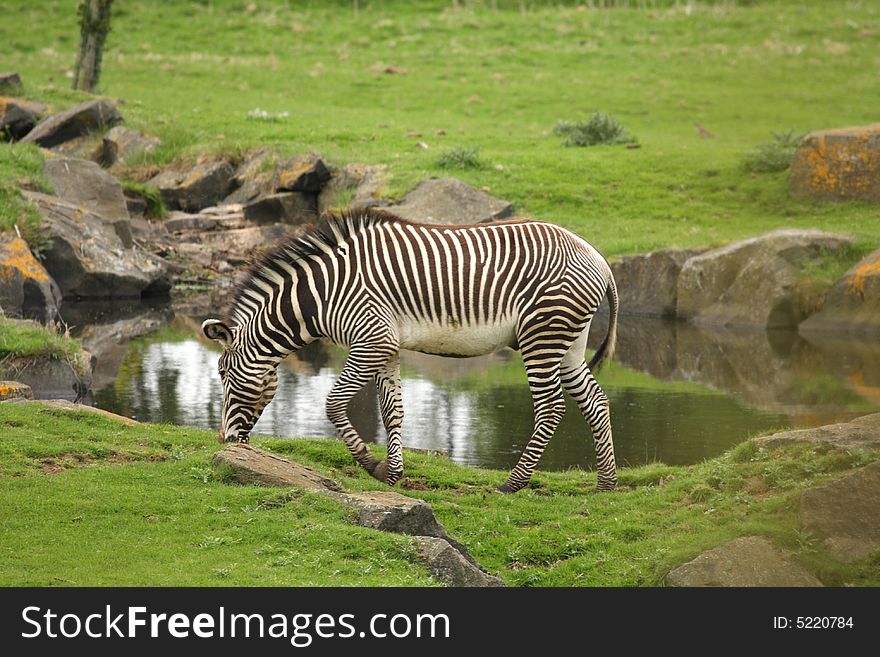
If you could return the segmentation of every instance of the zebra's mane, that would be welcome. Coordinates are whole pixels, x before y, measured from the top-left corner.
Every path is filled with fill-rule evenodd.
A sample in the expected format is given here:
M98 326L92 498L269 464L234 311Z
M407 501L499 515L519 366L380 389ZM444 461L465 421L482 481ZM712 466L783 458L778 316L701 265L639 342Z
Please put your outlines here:
M294 265L307 258L325 253L328 247L333 248L343 243L353 236L371 227L385 223L409 223L408 221L389 212L372 208L356 211L348 210L336 213L324 213L317 224L306 228L305 232L284 238L272 247L258 256L236 287L233 298L231 317L237 323L241 323L249 317L249 313L241 303L242 297L252 290L258 290L260 281L269 283L271 274L278 272L280 267L287 265Z

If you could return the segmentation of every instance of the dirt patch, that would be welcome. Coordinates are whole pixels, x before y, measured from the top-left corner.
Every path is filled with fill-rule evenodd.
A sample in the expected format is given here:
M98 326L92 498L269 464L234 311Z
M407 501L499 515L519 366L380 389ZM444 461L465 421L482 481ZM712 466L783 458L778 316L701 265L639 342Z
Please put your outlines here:
M167 461L167 457L161 454L138 455L112 450L105 456L101 457L90 454L70 452L40 460L39 465L41 471L45 474L58 474L67 470L89 464L99 462L116 465L142 461L155 462Z
M432 489L423 483L418 481L412 480L408 478L403 478L399 483L400 487L407 490L411 490L428 491Z

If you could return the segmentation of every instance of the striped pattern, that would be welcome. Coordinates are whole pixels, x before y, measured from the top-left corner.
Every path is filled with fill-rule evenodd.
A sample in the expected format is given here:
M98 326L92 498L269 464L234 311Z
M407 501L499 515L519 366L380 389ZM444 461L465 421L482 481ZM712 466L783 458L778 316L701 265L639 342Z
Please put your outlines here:
M400 430L403 417L398 355L401 348L449 356L476 356L508 346L521 350L534 403L535 426L525 451L500 491L513 492L526 485L565 410L563 389L575 399L594 435L600 491L615 487L616 475L608 401L592 374L614 351L619 297L606 260L585 240L555 225L532 221L516 221L455 227L414 224L385 213L373 210L324 219L320 226L277 247L253 267L237 294L230 323L209 319L203 326L206 335L225 345L219 368L224 387L224 410L221 440L246 442L248 434L275 390L277 365L286 355L319 338L350 348L350 355L326 402L326 413L356 460L378 479L392 486L404 472ZM367 384L376 384L388 442L388 459L378 463L349 420L347 406L356 393ZM609 297L611 314L608 334L590 364L583 359L591 320L606 293Z

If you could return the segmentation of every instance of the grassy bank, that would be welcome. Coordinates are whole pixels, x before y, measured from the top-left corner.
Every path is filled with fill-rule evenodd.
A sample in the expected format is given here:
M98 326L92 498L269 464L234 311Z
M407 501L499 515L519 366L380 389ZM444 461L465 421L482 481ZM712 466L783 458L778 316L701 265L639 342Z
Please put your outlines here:
M651 9L584 9L530 1L523 16L517 3L466 3L457 11L447 2L365 2L356 16L350 3L214 0L210 2L131 2L114 8L100 92L126 100L122 110L130 126L161 136L163 145L144 166L211 150L238 153L251 146L273 145L286 154L315 150L335 162L388 163L393 180L387 194L397 197L423 177L453 174L515 202L520 212L573 228L611 256L669 246L711 246L783 226L815 227L852 233L875 246L880 238L880 208L862 203L822 204L788 198L786 171L752 173L742 163L758 144L772 140L770 132L793 132L875 122L879 79L874 74L880 16L876 3L847 3L846 10L823 0L738 3L655 3ZM58 0L39 3L11 0L6 11L21 20L0 22L4 67L21 72L28 95L63 108L86 96L69 91L65 71L73 65L78 38L74 4ZM557 122L587 120L595 110L612 113L642 147L604 146L565 148L553 129ZM247 118L256 109L290 116L271 121ZM443 157L455 149L476 149L477 157ZM20 30L21 24L40 25L40 30Z
M0 363L7 358L48 358L67 359L72 358L80 352L82 348L78 341L52 328L41 326L32 322L11 320L0 315Z
M86 413L72 413L35 405L0 405L0 585L431 585L426 569L416 559L412 539L357 528L348 510L324 497L235 484L209 464L216 445L213 432L154 425L125 426L114 420ZM593 472L539 473L530 488L510 497L492 492L507 473L460 467L444 459L407 453L407 475L399 486L403 493L427 500L450 532L465 543L480 562L512 585L655 585L674 566L719 543L739 535L763 534L789 550L826 584L880 585L880 562L876 558L846 566L832 561L817 541L799 530L797 496L806 487L832 478L879 457L878 453L842 453L804 444L766 453L747 442L722 457L689 467L651 466L621 471L621 492L595 495ZM353 491L383 488L353 465L343 445L335 441L259 440L258 444L317 468Z

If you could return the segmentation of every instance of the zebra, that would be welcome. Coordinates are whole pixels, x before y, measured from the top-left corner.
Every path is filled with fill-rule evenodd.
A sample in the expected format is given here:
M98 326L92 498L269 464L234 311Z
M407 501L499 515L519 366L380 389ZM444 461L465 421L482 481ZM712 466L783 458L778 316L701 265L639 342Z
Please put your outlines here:
M237 289L229 322L210 318L201 325L205 336L224 347L218 363L224 398L219 441L248 443L249 433L277 389L277 366L287 355L318 339L346 347L350 353L326 400L326 414L356 461L379 481L393 486L403 474L401 431L403 417L399 354L402 349L446 356L469 357L490 353L508 346L521 352L534 405L534 429L523 453L499 492L512 493L527 485L565 410L564 389L575 401L593 433L597 464L597 491L613 490L617 481L608 399L593 375L614 353L619 303L615 280L606 259L584 239L559 226L535 220L512 220L460 226L419 224L376 209L325 215L302 235L287 238L257 259ZM387 459L377 461L350 421L346 407L359 389L374 382L387 438ZM607 295L611 312L607 334L588 364L584 356L592 318Z

